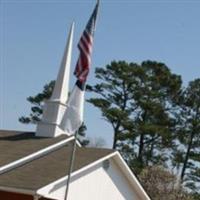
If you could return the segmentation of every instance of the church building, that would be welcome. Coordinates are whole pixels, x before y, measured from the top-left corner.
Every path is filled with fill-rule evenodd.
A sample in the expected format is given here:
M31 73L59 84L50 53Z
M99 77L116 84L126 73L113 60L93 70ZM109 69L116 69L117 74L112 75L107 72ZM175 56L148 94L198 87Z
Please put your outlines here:
M67 181L69 177L70 159L72 154L73 144L75 139L74 135L67 132L60 127L61 120L66 110L68 98L69 86L69 79L71 60L74 24L72 24L69 34L60 68L51 98L45 102L42 119L37 125L35 132L12 131L4 130L0 130L0 200L64 200L66 191ZM137 179L125 162L118 151L110 149L82 147L77 141L74 164L72 169L68 196L67 200L151 200Z

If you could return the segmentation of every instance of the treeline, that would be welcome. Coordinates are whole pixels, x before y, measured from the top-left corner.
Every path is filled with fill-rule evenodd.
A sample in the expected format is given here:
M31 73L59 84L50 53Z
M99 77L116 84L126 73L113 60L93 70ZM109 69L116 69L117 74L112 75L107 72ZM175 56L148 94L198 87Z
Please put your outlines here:
M96 68L95 73L97 84L93 85L87 85L87 91L94 93L94 97L86 100L91 104L99 109L103 117L113 128L113 149L119 150L130 167L140 179L152 198L156 200L163 199L164 193L167 200L179 199L184 200L195 199L200 199L200 114L200 79L196 79L192 81L184 88L180 75L175 74L163 63L151 61L145 61L140 64L134 63L128 63L124 61L114 61L104 67ZM23 123L35 123L40 120L42 112L42 107L44 100L50 98L55 82L53 81L44 86L43 91L34 96L31 96L26 99L32 104L30 116L26 117L22 117L18 120ZM86 127L82 126L80 130L80 136L85 136ZM154 174L156 182L152 184L152 174ZM88 140L81 140L84 145L88 144ZM164 185L169 190L163 190ZM155 169L160 173L156 174Z
M101 112L103 117L112 126L114 138L113 141L113 148L120 151L132 170L137 174L141 173L143 169L152 166L163 166L177 175L177 184L186 188L193 193L200 192L200 97L200 78L189 82L187 87L183 87L181 76L173 73L170 70L164 63L149 61L145 61L140 64L134 63L128 63L124 61L114 61L103 68L96 68L95 74L98 84L87 86L87 90L96 94L94 98L91 98L87 101L98 108Z

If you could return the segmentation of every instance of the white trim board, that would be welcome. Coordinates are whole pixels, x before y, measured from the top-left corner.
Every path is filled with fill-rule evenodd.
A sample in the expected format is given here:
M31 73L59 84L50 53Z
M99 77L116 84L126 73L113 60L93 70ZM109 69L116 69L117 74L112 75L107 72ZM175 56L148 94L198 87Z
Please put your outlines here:
M127 177L127 178L133 186L134 187L136 188L136 191L142 191L137 193L140 197L142 194L142 198L146 200L151 200L150 198L145 191L136 177L130 169L122 157L119 152L117 152L117 156L115 157L116 161L118 164L119 165L120 165L122 169L125 173ZM120 161L117 161L118 160Z
M13 187L0 186L0 191L7 192L11 192L21 194L30 195L34 195L37 193L35 191L26 189L13 188Z
M74 136L71 137L66 139L49 146L36 152L22 158L12 162L8 164L1 167L0 168L0 174L2 174L9 171L26 163L34 160L49 153L58 149L64 146L65 144L74 139Z

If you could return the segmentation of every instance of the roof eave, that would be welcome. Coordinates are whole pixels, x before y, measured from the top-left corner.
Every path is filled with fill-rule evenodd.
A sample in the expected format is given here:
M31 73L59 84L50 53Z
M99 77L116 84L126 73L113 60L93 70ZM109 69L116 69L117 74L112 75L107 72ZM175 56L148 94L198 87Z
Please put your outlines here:
M137 178L136 177L131 170L122 157L119 152L116 152L115 157L114 155L114 159L120 167L123 172L129 181L133 188L135 188L135 190L141 199L142 200L151 200L147 193L146 193L144 189Z
M17 188L4 186L0 186L0 191L9 192L18 193L18 194L33 195L31 196L36 195L36 191L32 190L26 189Z

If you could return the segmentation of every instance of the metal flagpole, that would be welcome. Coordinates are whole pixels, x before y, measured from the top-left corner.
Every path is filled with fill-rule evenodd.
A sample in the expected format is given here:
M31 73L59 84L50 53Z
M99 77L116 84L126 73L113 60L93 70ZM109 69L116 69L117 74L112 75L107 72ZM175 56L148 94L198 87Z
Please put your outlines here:
M71 178L72 171L74 166L75 155L76 151L76 145L78 133L78 129L75 133L74 137L74 141L72 149L72 152L70 160L70 164L68 173L68 177L67 179L65 195L64 200L67 200L69 191L69 187ZM97 25L92 23L95 22L96 24L96 19L99 6L99 4L100 0L97 0L97 3L89 20L85 29L84 33L87 33L87 37L93 37L93 34L95 27L93 27L93 26ZM85 73L84 69L89 67L89 65L87 66L83 66L81 73L81 76L77 77L78 79ZM84 54L84 59L87 59L89 64L89 59L91 52L86 56ZM92 45L90 43L88 40L87 44L88 48ZM80 44L82 40L80 40L79 43ZM86 80L87 76L87 74L85 78ZM79 104L79 109L81 108ZM80 52L81 54L81 50L80 48ZM82 35L81 38L83 37ZM80 116L79 117L81 120Z
M70 165L69 167L67 180L66 187L65 195L64 200L67 200L69 191L69 188L71 177L72 172L74 164L76 149L76 145L77 147L76 142L77 142L78 130L77 130L74 136L74 141L72 149L72 152L70 160Z

